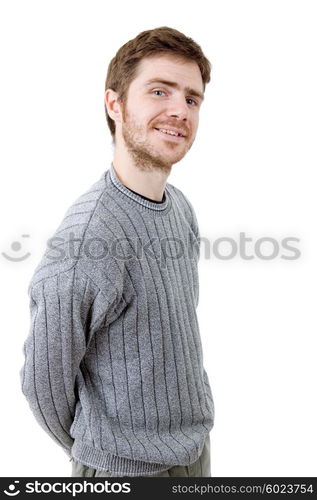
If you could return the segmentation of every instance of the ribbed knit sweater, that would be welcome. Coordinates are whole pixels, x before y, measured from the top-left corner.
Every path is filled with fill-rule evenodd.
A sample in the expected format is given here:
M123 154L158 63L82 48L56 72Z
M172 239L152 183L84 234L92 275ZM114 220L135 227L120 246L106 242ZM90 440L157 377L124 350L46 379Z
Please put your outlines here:
M163 201L155 204L122 185L112 165L98 181L72 204L50 240L43 256L35 270L28 289L30 299L31 327L24 345L25 362L20 371L22 390L38 423L64 450L69 456L86 465L101 470L107 470L119 476L151 475L176 465L188 465L197 460L202 451L204 440L214 425L214 404L207 373L203 365L203 353L196 311L199 293L198 270L199 248L199 233L197 221L192 205L182 192L170 183L166 184Z

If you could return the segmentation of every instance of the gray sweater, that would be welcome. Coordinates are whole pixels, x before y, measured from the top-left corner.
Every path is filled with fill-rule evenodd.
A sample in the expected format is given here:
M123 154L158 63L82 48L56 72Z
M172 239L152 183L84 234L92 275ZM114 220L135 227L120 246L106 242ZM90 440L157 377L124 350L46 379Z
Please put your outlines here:
M112 165L96 183L70 206L34 272L29 288L31 323L29 334L24 344L24 364L20 371L22 390L38 423L74 459L88 466L120 475L149 475L176 465L188 465L197 460L202 451L204 440L214 425L214 404L207 374L204 368L202 347L197 318L198 290L199 229L192 205L179 189L167 183L162 203L151 202L120 184Z

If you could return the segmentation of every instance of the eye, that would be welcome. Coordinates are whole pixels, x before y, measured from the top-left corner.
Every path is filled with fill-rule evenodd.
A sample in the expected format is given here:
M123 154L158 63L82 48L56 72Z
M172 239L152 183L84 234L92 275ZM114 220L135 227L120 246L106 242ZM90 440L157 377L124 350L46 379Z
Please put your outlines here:
M152 93L158 93L165 94L165 92L161 90L153 90ZM160 94L156 94L154 95L158 95Z
M196 101L190 98L189 99L188 97L187 102L190 101L194 104L190 104L193 106L197 106L198 104Z

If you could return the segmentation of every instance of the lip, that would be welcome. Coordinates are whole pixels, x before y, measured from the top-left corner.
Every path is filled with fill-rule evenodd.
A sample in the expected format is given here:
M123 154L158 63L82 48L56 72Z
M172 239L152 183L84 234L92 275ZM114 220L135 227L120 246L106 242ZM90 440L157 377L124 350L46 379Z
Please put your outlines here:
M155 127L154 130L155 130L162 136L169 139L170 140L178 142L183 140L186 139L186 135L180 136L174 136L166 133L162 131ZM168 130L170 130L174 132L183 134L183 131L171 127L165 128ZM162 127L160 128L164 128L166 127Z

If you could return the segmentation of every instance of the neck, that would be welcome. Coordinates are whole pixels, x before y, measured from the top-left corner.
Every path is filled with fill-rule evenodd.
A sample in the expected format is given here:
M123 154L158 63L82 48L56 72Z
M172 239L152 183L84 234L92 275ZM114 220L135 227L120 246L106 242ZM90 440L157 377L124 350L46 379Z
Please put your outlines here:
M127 151L119 151L115 147L113 162L113 167L120 182L125 186L141 195L156 201L162 201L167 179L170 173L171 169L167 170L163 170L154 166L137 164L131 157Z

